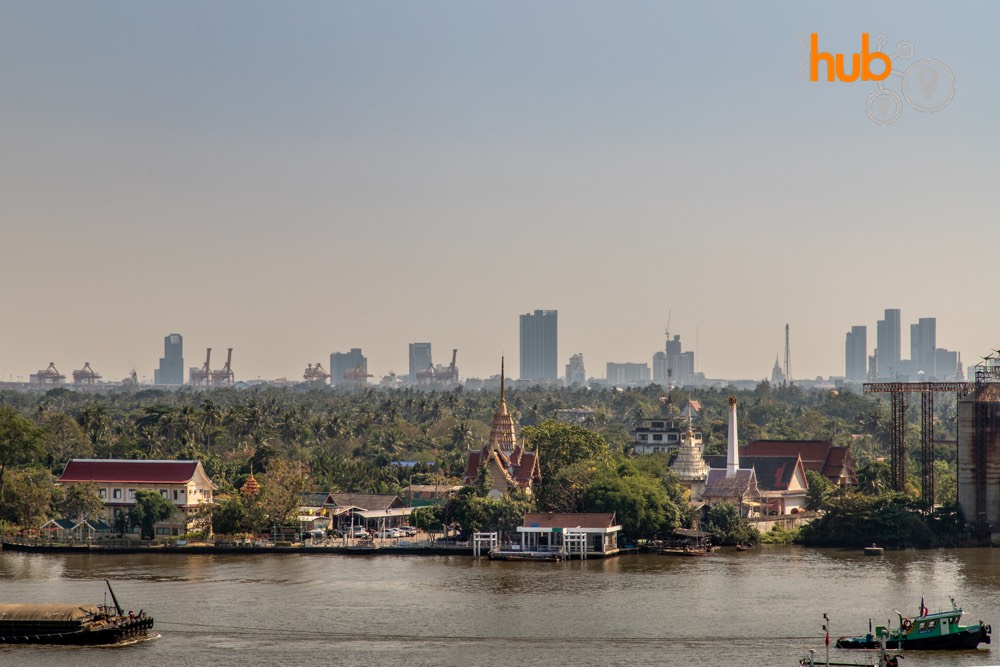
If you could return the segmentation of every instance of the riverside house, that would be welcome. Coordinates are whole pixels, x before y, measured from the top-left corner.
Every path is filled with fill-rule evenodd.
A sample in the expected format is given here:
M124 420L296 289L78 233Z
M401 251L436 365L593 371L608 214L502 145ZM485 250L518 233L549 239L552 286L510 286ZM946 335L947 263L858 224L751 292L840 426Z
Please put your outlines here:
M93 483L104 503L105 516L112 523L116 514L129 511L135 504L136 492L140 490L154 490L174 505L176 510L173 516L155 526L156 538L181 536L194 529L199 509L212 503L216 486L208 477L200 461L96 459L70 459L57 483L64 486L81 483Z
M522 543L514 550L525 552L560 552L564 551L568 554L580 554L584 549L585 557L603 557L617 554L619 550L618 535L623 527L615 523L615 513L526 513L522 525L517 528Z

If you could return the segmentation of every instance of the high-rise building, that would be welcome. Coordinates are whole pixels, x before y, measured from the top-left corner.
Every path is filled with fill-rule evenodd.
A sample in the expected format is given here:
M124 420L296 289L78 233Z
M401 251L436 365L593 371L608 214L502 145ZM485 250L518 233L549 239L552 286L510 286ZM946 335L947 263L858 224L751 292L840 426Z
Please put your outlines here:
M674 335L672 339L668 338L665 347L667 366L667 371L672 379L672 384L676 386L680 386L691 381L694 375L694 351L683 352L681 340L679 335Z
M936 366L936 318L920 318L917 323L911 325L911 337L910 341L912 369L915 374L923 372L927 378L937 377ZM954 373L954 369L949 369L949 375Z
M520 379L527 380L551 381L558 379L557 370L557 310L536 310L520 316Z
M900 309L885 309L885 318L877 322L876 337L877 337L876 346L878 362L878 376L883 379L894 379L900 371L901 349Z
M565 382L566 386L581 385L586 385L586 376L582 352L577 354L572 355L568 363L565 368Z
M962 370L959 353L942 348L938 348L935 352L935 377L941 381L963 381Z
M866 365L868 359L867 348L867 326L852 326L851 331L846 334L845 351L845 377L850 382L865 382L867 378Z
M173 333L164 337L164 355L159 361L159 368L154 370L154 385L182 385L184 374L183 349L183 340L181 334Z
M669 366L666 353L661 351L654 354L652 361L652 372L653 382L668 388L669 383L672 381L672 376L669 370Z
M361 348L352 348L348 353L332 353L330 359L330 382L335 385L344 383L347 379L348 371L353 371L358 370L367 374L367 359L362 353Z
M432 366L432 358L431 343L409 343L409 382L416 382L419 373L428 371Z
M650 372L649 365L645 363L623 363L607 362L607 380L610 385L618 386L635 385L648 385L650 382Z

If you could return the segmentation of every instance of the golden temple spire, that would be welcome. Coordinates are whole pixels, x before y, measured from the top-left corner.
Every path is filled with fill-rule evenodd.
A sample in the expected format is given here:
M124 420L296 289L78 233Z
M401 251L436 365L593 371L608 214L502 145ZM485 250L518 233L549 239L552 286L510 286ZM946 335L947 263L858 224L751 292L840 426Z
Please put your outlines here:
M491 428L489 445L491 449L498 449L507 453L512 452L516 444L516 435L513 417L508 412L505 400L505 382L504 357L501 357L501 389L500 400L493 418Z

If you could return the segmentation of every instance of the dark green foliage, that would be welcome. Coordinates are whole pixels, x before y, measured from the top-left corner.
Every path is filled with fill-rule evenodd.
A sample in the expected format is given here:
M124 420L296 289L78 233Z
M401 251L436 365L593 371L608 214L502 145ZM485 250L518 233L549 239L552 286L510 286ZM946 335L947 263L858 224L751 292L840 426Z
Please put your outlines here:
M835 486L822 474L812 470L806 470L806 476L808 487L806 505L806 510L815 511L824 509L828 498L835 490Z
M517 493L496 498L480 495L474 487L465 487L448 502L445 512L449 520L460 525L463 534L467 537L476 532L488 532L497 531L511 533L522 524L524 514L535 510L535 502L521 493Z
M625 538L630 539L651 538L657 536L667 536L682 526L682 521L687 517L686 510L672 500L661 480L640 473L624 464L617 469L607 469L586 488L583 499L584 510L588 512L615 512Z
M134 507L130 511L129 525L140 528L140 536L145 539L152 539L154 535L154 524L171 518L176 510L173 504L155 490L136 490Z
M888 494L877 496L851 492L828 498L826 514L802 528L800 538L803 544L814 546L862 547L874 543L889 547L929 547L935 544L936 538L921 516L915 512L913 501L900 494Z
M741 545L754 545L760 542L761 538L760 533L744 519L740 516L739 509L731 503L721 503L710 508L707 513L704 529L713 534L712 540L713 544L726 546Z

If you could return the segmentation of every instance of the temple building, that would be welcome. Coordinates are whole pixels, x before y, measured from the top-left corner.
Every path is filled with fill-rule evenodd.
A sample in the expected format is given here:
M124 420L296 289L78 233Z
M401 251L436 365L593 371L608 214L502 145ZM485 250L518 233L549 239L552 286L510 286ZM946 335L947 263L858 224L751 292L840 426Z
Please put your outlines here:
M671 466L671 470L676 474L682 485L691 492L690 502L700 502L710 468L704 459L701 445L696 439L689 420L688 428L681 441L677 456Z
M737 506L742 516L746 517L754 507L759 507L760 495L755 470L751 468L741 468L739 455L736 398L730 397L728 440L726 469L714 468L709 470L701 500L710 505L727 502Z
M526 451L518 442L513 416L508 412L505 400L505 384L503 360L501 366L501 391L499 405L493 417L489 440L481 449L469 452L463 481L466 485L475 484L479 477L481 467L486 466L489 478L490 495L496 498L519 488L530 494L533 485L541 480L536 452Z

